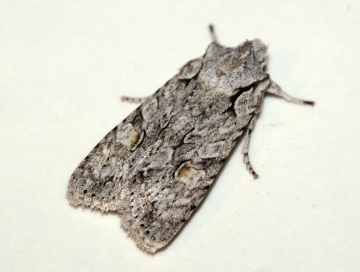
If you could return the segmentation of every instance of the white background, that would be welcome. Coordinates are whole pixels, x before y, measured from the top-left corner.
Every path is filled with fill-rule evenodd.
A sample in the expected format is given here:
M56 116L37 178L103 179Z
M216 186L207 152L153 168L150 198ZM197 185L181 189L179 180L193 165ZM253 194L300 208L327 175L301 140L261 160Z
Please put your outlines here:
M360 1L304 1L121 1L117 0L49 1L0 1L0 271L283 271L360 271L360 172L359 168L360 88ZM69 176L78 164L106 133L138 106L120 102L120 95L149 96L168 80L188 60L202 55L210 41L207 26L214 23L220 44L234 47L246 39L261 38L269 47L270 62L267 69L274 80L287 92L297 97L316 101L315 107L294 105L273 97L267 97L252 138L250 154L254 167L261 177L254 181L242 163L241 146L237 147L200 208L170 246L153 256L142 252L120 227L120 218L113 214L106 215L86 209L70 207L65 196Z

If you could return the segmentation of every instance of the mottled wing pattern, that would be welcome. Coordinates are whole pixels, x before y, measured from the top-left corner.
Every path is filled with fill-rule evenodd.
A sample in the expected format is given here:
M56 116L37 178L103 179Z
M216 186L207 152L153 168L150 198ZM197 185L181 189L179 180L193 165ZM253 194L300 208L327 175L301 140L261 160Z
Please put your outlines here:
M265 89L271 83L255 59L250 42L249 42L237 48L224 48L215 43L210 45L204 57L188 62L175 77L168 82L117 126L92 150L75 171L71 177L68 189L68 198L72 204L88 206L105 211L118 211L122 219L122 225L134 239L139 247L149 252L153 252L163 247L172 239L202 200L227 157L250 120L254 111L262 101ZM235 75L241 79L242 74L246 81L226 80L238 68ZM222 69L216 69L218 61L229 62L232 68L222 64ZM232 87L226 84L231 81ZM215 78L211 73L218 74Z

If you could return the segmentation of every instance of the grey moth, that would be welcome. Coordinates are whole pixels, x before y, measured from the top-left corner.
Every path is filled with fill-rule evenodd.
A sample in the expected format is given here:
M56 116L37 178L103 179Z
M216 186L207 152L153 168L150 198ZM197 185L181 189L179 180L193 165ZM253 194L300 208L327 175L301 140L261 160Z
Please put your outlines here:
M235 48L224 47L217 42L211 26L213 41L208 47L204 55L185 64L176 75L149 97L137 100L142 104L104 137L83 160L71 176L67 191L67 198L72 205L80 205L100 210L104 212L112 211L119 214L122 226L135 241L139 247L149 253L153 253L167 245L179 231L203 199L231 151L244 132L243 152L245 165L254 178L258 177L251 165L248 154L251 133L261 109L265 94L272 94L294 103L313 105L313 102L296 99L284 93L265 71L267 60L267 47L258 39L243 42ZM124 98L124 100L135 101L136 99Z

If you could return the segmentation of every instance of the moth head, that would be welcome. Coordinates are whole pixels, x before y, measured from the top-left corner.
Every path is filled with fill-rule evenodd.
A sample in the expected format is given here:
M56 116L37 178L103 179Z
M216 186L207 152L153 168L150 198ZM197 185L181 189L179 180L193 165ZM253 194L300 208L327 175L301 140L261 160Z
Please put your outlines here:
M252 41L247 41L234 48L226 47L222 46L215 42L211 43L208 47L206 52L202 59L203 61L202 67L199 74L199 78L209 90L213 92L222 93L227 96L231 96L239 92L240 89L248 87L255 82L263 79L266 75L264 72L263 68L266 64L266 46L259 40Z

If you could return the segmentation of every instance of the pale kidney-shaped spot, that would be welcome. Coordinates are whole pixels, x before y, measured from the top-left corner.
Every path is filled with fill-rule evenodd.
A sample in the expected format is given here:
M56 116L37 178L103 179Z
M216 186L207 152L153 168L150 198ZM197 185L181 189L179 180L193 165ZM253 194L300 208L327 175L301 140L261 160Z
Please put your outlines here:
M120 129L117 133L117 140L122 144L129 150L137 143L140 137L140 133L136 131L131 123L128 123Z
M194 168L190 163L186 162L187 163L184 163L179 167L175 173L175 181L181 182L185 184L188 189L192 189L198 187L199 185L199 181L205 178L205 171L198 169Z

